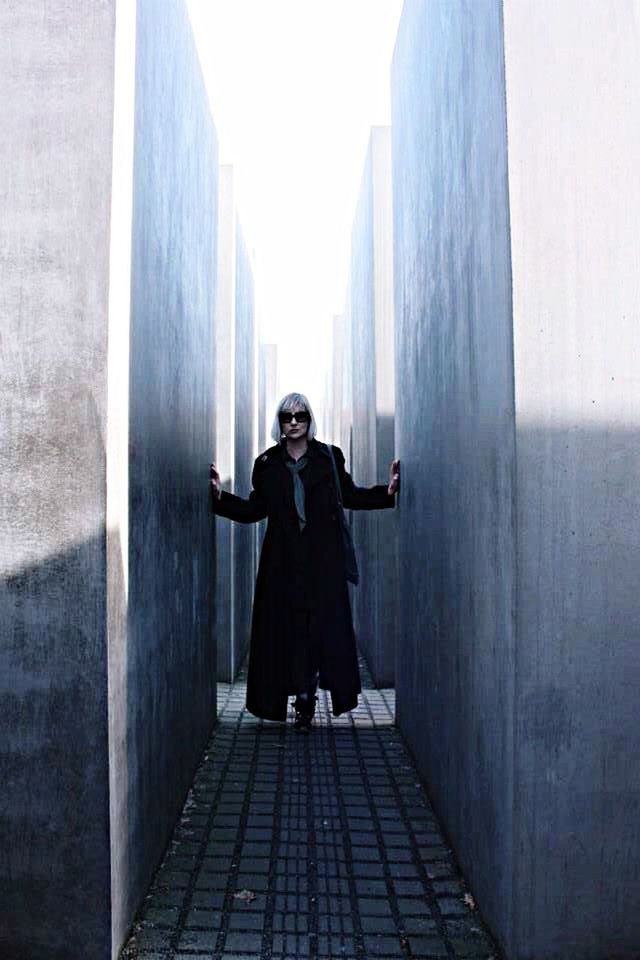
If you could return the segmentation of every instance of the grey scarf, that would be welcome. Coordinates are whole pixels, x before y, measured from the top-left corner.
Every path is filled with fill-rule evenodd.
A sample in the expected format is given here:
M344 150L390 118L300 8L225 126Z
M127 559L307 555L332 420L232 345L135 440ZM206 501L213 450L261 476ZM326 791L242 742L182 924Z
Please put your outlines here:
M299 527L301 533L306 525L305 498L305 493L303 484L300 475L301 471L306 467L308 461L306 453L297 462L290 459L285 460L286 465L293 477L294 489L294 500L298 517Z

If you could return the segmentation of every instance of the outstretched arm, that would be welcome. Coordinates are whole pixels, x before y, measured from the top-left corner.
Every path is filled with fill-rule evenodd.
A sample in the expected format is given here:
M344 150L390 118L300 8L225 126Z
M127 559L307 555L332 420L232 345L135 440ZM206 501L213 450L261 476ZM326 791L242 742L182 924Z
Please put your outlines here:
M395 494L389 494L387 485L381 484L366 488L357 486L346 469L344 456L338 447L333 447L334 456L342 493L343 504L346 509L366 510L387 508L395 506Z
M267 510L258 491L254 488L247 499L221 490L220 476L213 462L210 466L210 480L211 502L212 511L219 516L242 523L251 523L260 521L267 516Z

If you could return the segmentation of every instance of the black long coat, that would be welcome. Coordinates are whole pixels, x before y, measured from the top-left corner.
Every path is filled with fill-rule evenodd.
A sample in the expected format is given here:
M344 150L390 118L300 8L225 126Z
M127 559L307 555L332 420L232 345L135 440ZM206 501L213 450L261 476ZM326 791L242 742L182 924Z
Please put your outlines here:
M331 692L333 714L338 715L355 707L361 689L354 632L349 599L335 485L331 460L325 446L312 439L309 444L308 463L300 475L305 489L306 527L300 532L293 494L293 478L285 463L285 451L282 445L273 446L255 460L252 477L252 490L248 500L223 491L219 500L212 495L212 508L217 515L243 523L250 523L269 518L262 547L254 595L247 689L247 708L256 716L271 720L285 721L288 695L297 691L290 689L289 657L295 642L296 609L303 605L312 611L311 622L320 662L319 686ZM338 446L333 448L344 507L348 509L376 509L394 506L395 497L388 495L385 484L367 488L357 487L346 470L344 457Z

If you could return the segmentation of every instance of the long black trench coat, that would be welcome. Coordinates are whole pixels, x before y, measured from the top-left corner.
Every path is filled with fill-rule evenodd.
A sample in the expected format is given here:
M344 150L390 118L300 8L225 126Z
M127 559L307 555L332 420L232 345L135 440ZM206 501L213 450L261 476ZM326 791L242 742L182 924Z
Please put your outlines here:
M318 652L321 688L330 690L333 712L336 716L355 707L361 690L356 648L345 569L345 563L332 463L326 447L313 439L309 444L308 463L300 475L305 489L306 527L300 532L293 494L293 478L285 462L286 453L283 444L274 445L256 459L252 476L252 490L247 500L223 491L219 499L211 495L212 509L219 516L243 523L252 523L268 518L257 575L253 609L247 687L247 707L254 715L268 720L285 721L288 695L299 691L291 689L289 666L293 645L301 640L296 635L297 611L302 607L310 611L309 623L314 647ZM332 447L344 506L348 509L376 509L394 506L395 497L388 494L385 484L364 488L356 486L345 468L344 456L338 447Z

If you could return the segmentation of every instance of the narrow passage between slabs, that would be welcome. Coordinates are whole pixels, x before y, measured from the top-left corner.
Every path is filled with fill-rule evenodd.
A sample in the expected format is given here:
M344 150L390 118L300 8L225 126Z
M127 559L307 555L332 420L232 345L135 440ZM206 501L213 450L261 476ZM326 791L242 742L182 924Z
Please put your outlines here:
M220 716L172 839L122 955L123 960L182 960L197 957L213 960L332 960L395 960L399 958L498 958L497 950L486 932L447 847L414 766L395 727L393 690L373 690L365 662L360 662L364 690L357 711L339 718L331 717L328 695L321 691L312 733L294 732L291 720L285 725L260 722L245 710L244 675L233 685L219 685Z

